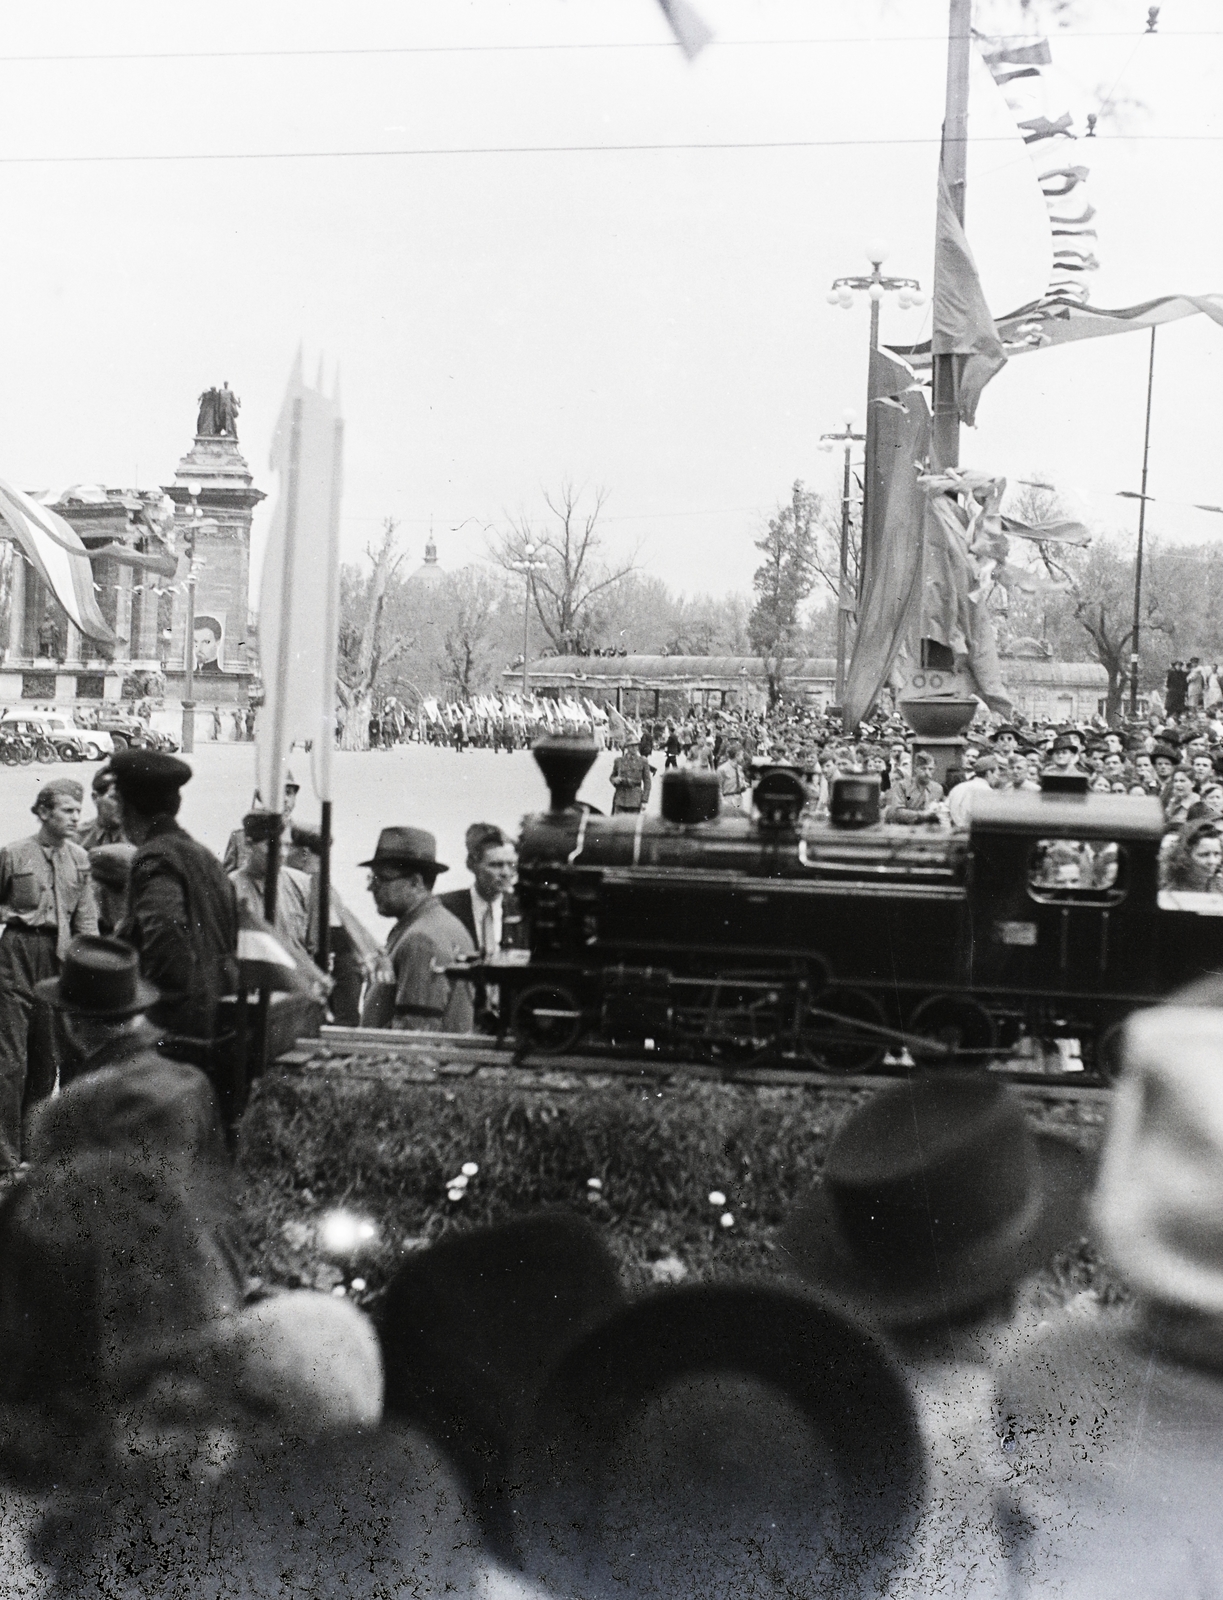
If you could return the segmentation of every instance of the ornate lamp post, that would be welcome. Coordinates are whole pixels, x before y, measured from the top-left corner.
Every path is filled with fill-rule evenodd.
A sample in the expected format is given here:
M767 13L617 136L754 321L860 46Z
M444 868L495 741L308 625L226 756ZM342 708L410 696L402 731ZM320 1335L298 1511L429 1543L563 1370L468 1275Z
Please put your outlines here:
M898 305L903 309L924 304L926 299L917 279L884 276L879 268L888 253L886 244L876 241L868 245L866 254L872 265L871 275L847 276L835 279L826 297L829 304L849 310L855 306L857 293L865 292L870 305L868 372L868 400L865 441L865 467L863 501L863 524L858 586L860 596L865 578L869 550L870 504L875 475L875 448L876 438L875 413L871 401L872 366L878 343L880 303L886 293L896 293Z
M510 563L514 570L523 572L525 579L524 616L524 636L522 674L522 687L524 695L529 694L528 673L529 647L529 613L534 573L546 569L546 561L536 555L536 546L529 541L523 547L522 556Z
M842 703L845 685L848 615L854 608L849 594L848 577L848 550L851 515L851 453L854 442L865 442L866 434L852 432L855 413L851 407L843 412L845 430L821 435L820 449L829 450L839 443L844 447L844 463L838 581L835 698L838 706Z

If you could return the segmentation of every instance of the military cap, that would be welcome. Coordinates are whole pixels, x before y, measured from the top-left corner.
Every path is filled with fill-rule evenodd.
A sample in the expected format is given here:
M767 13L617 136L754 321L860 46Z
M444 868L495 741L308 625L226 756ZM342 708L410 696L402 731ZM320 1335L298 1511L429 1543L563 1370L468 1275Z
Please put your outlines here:
M110 766L120 796L141 811L152 812L174 804L178 790L192 777L192 769L184 762L165 752L130 748L111 757Z
M83 786L75 779L60 777L49 781L41 786L31 809L36 813L46 804L53 803L57 795L66 794L79 803L83 801L84 793Z

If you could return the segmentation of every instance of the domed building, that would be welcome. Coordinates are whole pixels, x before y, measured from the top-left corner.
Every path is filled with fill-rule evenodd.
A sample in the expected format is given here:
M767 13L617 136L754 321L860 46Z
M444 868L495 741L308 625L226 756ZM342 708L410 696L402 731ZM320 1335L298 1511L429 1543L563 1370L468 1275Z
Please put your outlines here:
M436 545L431 534L426 544L423 563L410 575L409 582L436 585L444 579L445 573L438 563Z

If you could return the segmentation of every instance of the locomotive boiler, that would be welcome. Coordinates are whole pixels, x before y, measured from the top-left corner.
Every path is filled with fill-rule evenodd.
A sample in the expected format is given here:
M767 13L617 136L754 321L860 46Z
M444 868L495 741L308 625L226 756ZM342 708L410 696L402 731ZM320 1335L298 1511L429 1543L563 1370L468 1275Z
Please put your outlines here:
M880 823L876 778L837 779L829 820L808 820L804 776L793 768L763 766L755 776L752 817L720 814L716 778L706 772L665 772L661 815L600 816L575 801L596 752L591 744L549 737L534 750L551 795L551 809L525 818L519 842L519 896L527 929L526 950L457 970L499 986L503 1024L512 1029L521 1053L558 1053L584 1043L690 1060L779 1062L849 1073L905 1063L1050 1056L1054 1040L1067 1067L1108 1075L1118 1025L1133 1008L1156 1003L1188 980L1223 967L1223 896L1159 894L1158 860L1164 820L1156 800L1087 794L1084 786L981 794L968 833Z

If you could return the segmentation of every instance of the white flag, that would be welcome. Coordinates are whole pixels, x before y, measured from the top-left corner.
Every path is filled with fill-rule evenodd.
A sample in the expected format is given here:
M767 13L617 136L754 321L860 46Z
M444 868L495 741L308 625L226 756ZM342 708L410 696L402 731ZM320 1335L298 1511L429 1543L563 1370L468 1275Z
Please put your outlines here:
M312 744L312 783L319 800L331 800L331 758L334 740L339 599L339 514L343 426L336 399L303 385L300 352L289 383L272 447L271 464L280 474L280 489L265 554L259 612L259 644L265 699L259 722L257 769L260 792L270 810L282 811L285 755L291 743Z

